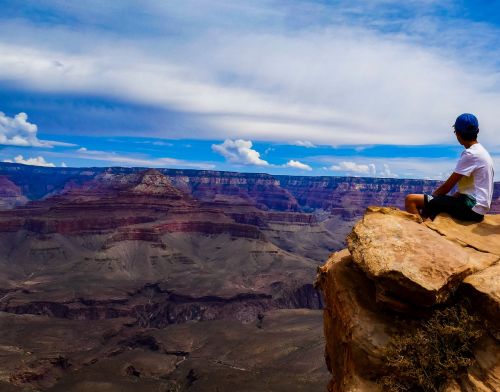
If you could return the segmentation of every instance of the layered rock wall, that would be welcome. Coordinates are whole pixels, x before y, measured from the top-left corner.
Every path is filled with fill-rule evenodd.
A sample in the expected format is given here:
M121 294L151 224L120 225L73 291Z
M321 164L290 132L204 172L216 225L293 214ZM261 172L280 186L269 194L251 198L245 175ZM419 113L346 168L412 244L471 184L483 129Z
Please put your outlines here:
M385 178L282 176L259 173L244 173L198 170L158 169L161 173L170 178L175 189L205 203L246 204L263 210L312 212L317 210L330 212L347 220L361 216L366 207L370 205L392 206L403 207L405 195L409 193L429 193L438 186L438 181ZM17 186L25 200L37 200L45 197L79 188L90 180L107 179L111 177L120 177L126 181L131 179L145 169L139 168L55 168L38 167L6 163L0 163L0 175ZM153 170L149 183L145 181L137 190L141 192L146 190L150 193L154 192L153 187L158 185L157 175ZM496 183L491 213L500 213L500 183Z
M61 192L17 208L0 211L0 282L9 292L0 292L0 311L18 314L33 314L72 319L103 319L121 317L135 317L141 320L140 324L163 325L188 321L231 318L247 322L256 321L259 315L272 309L293 308L321 309L321 298L311 284L316 265L331 251L330 233L312 214L294 211L293 202L287 211L272 210L252 198L230 195L235 184L245 186L250 194L262 187L293 200L288 193L276 188L276 181L261 175L235 180L233 175L226 181L196 179L200 183L215 187L215 197L194 198L191 190L173 180L157 170L138 171L114 169L96 171L87 182L69 181ZM163 284L169 289L159 292L130 294L149 284ZM227 192L217 189L218 185L231 187Z

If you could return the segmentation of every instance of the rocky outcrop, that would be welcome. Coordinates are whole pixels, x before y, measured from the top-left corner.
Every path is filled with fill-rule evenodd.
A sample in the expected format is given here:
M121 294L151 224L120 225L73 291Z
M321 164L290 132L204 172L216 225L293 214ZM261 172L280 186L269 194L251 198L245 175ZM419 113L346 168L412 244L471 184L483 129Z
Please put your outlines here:
M500 262L500 216L489 215L483 222L473 224L456 221L445 215L439 216L432 222L426 222L396 209L374 207L369 208L348 237L348 249L333 254L324 266L319 269L317 283L323 292L325 300L324 327L326 342L325 354L327 366L333 377L327 389L332 392L404 390L389 388L383 381L389 372L394 372L389 354L411 340L424 336L420 326L428 330L435 325L436 318L463 308L470 313L470 319L477 331L468 331L476 337L462 365L455 363L454 372L448 370L447 377L431 379L438 384L435 390L459 391L500 391L500 346L498 326L500 322L500 282L498 278ZM467 313L456 313L463 315L455 320L458 325L448 326L443 320L436 324L445 329L456 340L462 337L459 323L469 320ZM444 361L448 352L436 360L431 354L422 357L430 368L445 366L440 362L436 365L431 361ZM409 364L410 359L400 355L398 364ZM412 390L432 390L415 385ZM429 380L420 380L423 384Z
M378 301L394 307L399 301L403 307L407 303L422 306L431 306L447 301L465 276L488 267L498 260L498 255L476 251L468 247L463 247L421 224L415 216L387 208L369 208L361 221L356 224L348 238L348 248L355 264L361 268L376 284Z

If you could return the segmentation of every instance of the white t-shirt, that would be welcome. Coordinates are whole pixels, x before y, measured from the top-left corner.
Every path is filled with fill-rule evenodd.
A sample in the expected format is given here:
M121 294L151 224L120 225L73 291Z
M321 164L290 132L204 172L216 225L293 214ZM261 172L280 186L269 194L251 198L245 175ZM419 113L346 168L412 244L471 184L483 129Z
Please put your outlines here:
M493 194L494 176L493 160L485 148L481 144L477 143L463 151L454 171L459 174L465 175L458 181L458 192L464 194L472 195L476 200L476 204L471 210L483 215L489 211L491 204Z

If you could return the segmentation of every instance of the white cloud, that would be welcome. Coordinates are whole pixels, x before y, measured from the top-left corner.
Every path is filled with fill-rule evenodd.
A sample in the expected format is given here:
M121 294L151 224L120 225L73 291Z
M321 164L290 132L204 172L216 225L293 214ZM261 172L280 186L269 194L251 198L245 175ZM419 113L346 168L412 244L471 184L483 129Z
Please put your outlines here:
M376 173L376 169L374 163L366 164L358 164L354 162L350 161L343 161L338 164L332 165L329 169L333 171L340 172L345 172L358 174L362 174L374 176Z
M342 161L342 162L331 165L328 169L335 172L339 172L340 174L353 175L362 175L374 177L381 177L390 178L399 177L399 175L392 172L388 163L379 162L376 164L373 162L363 162L359 163L352 161Z
M132 143L139 144L149 144L157 146L165 146L169 147L175 145L172 143L159 140L155 141L135 141Z
M156 141L152 142L153 145L160 146L173 146L173 143L166 142L162 141Z
M52 147L56 146L65 147L73 147L77 146L77 144L64 142L56 141L42 140L40 141L43 145L43 147Z
M37 137L37 132L38 130L37 125L28 122L28 118L27 114L22 112L17 114L13 118L6 115L2 112L0 112L0 144L18 146L43 146L44 144Z
M54 141L42 140L38 139L37 135L38 129L37 125L29 122L27 113L21 112L13 117L9 117L4 113L0 111L0 145L4 145L30 147L45 147L62 146L66 147L75 146L74 144Z
M299 161L295 160L290 160L283 166L286 167L299 169L301 170L312 171L312 167Z
M427 13L430 5L446 8L451 2L378 0L370 2L342 0L329 5L306 1L291 2L285 7L272 7L269 1L241 2L177 2L175 7L162 6L159 2L144 2L144 11L127 20L135 27L142 23L156 32L148 36L146 31L138 37L115 33L130 24L115 20L121 6L93 3L92 7L65 6L63 10L57 0L50 3L64 15L76 13L83 26L40 26L15 18L0 27L0 43L0 77L29 89L54 93L91 94L188 113L199 120L200 128L192 133L197 138L268 140L286 142L306 139L312 144L429 144L454 142L449 126L457 114L467 110L478 114L481 124L481 138L493 145L497 143L497 112L500 105L500 73L491 63L498 58L498 45L484 45L500 36L495 28L430 18ZM178 34L165 34L160 25L181 27ZM107 32L95 28L97 20L108 27ZM218 12L206 12L213 7Z
M84 147L82 147L72 153L73 154L61 153L51 153L52 156L56 156L64 158L68 157L107 162L111 162L119 165L128 166L151 167L164 167L195 168L207 170L214 169L215 165L211 163L203 162L195 162L165 157L157 158L151 158L139 156L121 155L111 151L90 150Z
M384 177L388 178L393 177L399 177L394 173L392 173L391 169L390 169L388 164L383 164L383 169L377 173L379 177Z
M335 157L309 157L309 159L320 164L329 164L322 169L332 171L332 166L335 175L373 176L376 177L403 178L444 180L453 172L457 159L449 158L417 158L363 157L365 158L355 156L347 157L349 163L341 165ZM500 170L500 161L495 162L495 171ZM494 160L496 156L492 156ZM374 167L374 169L369 168Z
M23 155L19 155L14 158L14 160L4 160L4 162L15 163L21 164L38 166L51 167L55 167L55 164L45 161L44 157L40 156L37 157L24 159Z
M300 146L308 148L314 148L317 146L313 144L313 143L309 141L304 141L298 140L290 143L291 145Z
M265 166L269 165L268 162L260 158L260 153L253 149L252 148L253 145L251 141L242 139L234 140L227 139L221 144L212 144L212 150L226 158L231 163L246 165Z

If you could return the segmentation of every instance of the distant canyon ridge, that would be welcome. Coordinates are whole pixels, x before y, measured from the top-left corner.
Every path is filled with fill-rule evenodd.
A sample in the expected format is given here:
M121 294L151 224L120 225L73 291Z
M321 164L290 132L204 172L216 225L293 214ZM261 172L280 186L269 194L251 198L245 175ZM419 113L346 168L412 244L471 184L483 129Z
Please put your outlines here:
M317 269L332 252L345 247L345 237L369 205L403 207L405 194L430 192L438 186L436 181L375 178L283 176L213 171L135 168L50 168L0 163L0 330L0 390L16 391L29 386L52 391L79 390L134 391L140 382L141 390L213 390L243 390L291 390L312 391L324 389L328 375L323 362L323 341L320 312L324 301L312 284ZM500 212L500 183L496 183L492 213ZM44 338L31 341L26 335L43 332ZM73 345L74 331L78 331L79 345ZM295 367L282 367L279 363L295 363Z
M262 174L198 170L127 168L118 167L70 168L52 168L6 163L0 163L0 210L8 209L65 192L71 187L76 187L96 178L106 181L102 174L115 175L124 175L154 170L168 177L177 189L203 202L220 202L222 197L227 197L227 202L240 202L244 200L266 210L312 212L322 210L346 216L354 214L362 214L368 205L391 205L402 208L405 194L413 192L431 192L440 182L431 180L399 179L389 178L312 176L289 176ZM495 195L491 213L498 213L500 202L500 182L495 184Z

